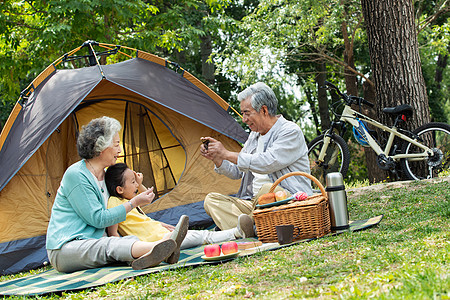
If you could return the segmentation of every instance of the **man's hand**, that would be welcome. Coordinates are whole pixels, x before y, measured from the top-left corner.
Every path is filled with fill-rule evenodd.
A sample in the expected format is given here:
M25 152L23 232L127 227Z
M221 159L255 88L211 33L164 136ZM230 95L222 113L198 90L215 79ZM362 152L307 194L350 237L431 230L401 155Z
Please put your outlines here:
M201 140L207 140L209 141L207 149L205 147L203 143L200 148L202 156L213 161L217 167L220 167L223 161L223 160L227 160L237 165L237 161L239 153L237 152L232 152L226 149L221 142L213 138L209 137L202 137Z
M210 137L201 137L202 143L200 147L200 151L202 156L213 161L217 167L220 167L223 161L222 155L223 151L227 151L226 150L222 144L222 143L215 139Z

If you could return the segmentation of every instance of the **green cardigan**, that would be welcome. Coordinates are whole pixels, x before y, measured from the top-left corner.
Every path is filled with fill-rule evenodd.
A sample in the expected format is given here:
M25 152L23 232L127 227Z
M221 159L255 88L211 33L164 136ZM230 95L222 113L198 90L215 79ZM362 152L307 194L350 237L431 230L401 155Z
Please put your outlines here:
M86 239L100 239L104 234L105 228L123 221L126 219L126 208L122 205L107 210L102 195L92 173L87 169L85 161L81 160L70 166L66 171L63 177L54 202L46 237L46 249L60 249L66 242L77 239L79 240Z

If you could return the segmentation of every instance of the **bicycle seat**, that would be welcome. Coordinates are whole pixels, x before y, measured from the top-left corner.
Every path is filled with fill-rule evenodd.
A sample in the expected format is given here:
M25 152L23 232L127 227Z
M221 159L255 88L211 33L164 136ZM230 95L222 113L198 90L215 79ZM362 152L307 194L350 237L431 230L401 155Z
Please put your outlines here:
M383 108L383 112L388 113L386 114L398 115L402 114L407 116L410 117L411 117L413 113L413 107L407 104L403 104L395 107L389 107Z

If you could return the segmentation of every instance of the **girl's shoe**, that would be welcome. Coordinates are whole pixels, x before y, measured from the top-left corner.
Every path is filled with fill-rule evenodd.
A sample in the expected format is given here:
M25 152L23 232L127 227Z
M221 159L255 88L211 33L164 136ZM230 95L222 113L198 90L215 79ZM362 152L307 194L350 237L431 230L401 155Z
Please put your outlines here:
M178 262L180 254L180 248L183 241L187 233L189 226L189 217L186 215L182 215L178 223L175 228L171 234L170 239L174 240L176 243L176 247L172 254L164 261L170 264L174 264Z

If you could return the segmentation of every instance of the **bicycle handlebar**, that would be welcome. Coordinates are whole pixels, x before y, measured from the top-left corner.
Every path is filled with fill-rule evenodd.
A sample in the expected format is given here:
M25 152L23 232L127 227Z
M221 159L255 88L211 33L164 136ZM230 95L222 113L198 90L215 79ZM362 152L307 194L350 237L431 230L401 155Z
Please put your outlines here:
M350 96L346 94L341 92L335 85L327 81L325 81L325 88L330 88L335 90L344 100L348 105L354 104L358 104L359 105L363 104L367 105L371 107L374 107L374 104L372 102L368 101L361 97L355 96L350 95Z
M371 102L364 99L364 98L360 98L362 99L362 103L367 105L371 107L372 108L375 106L374 103Z

